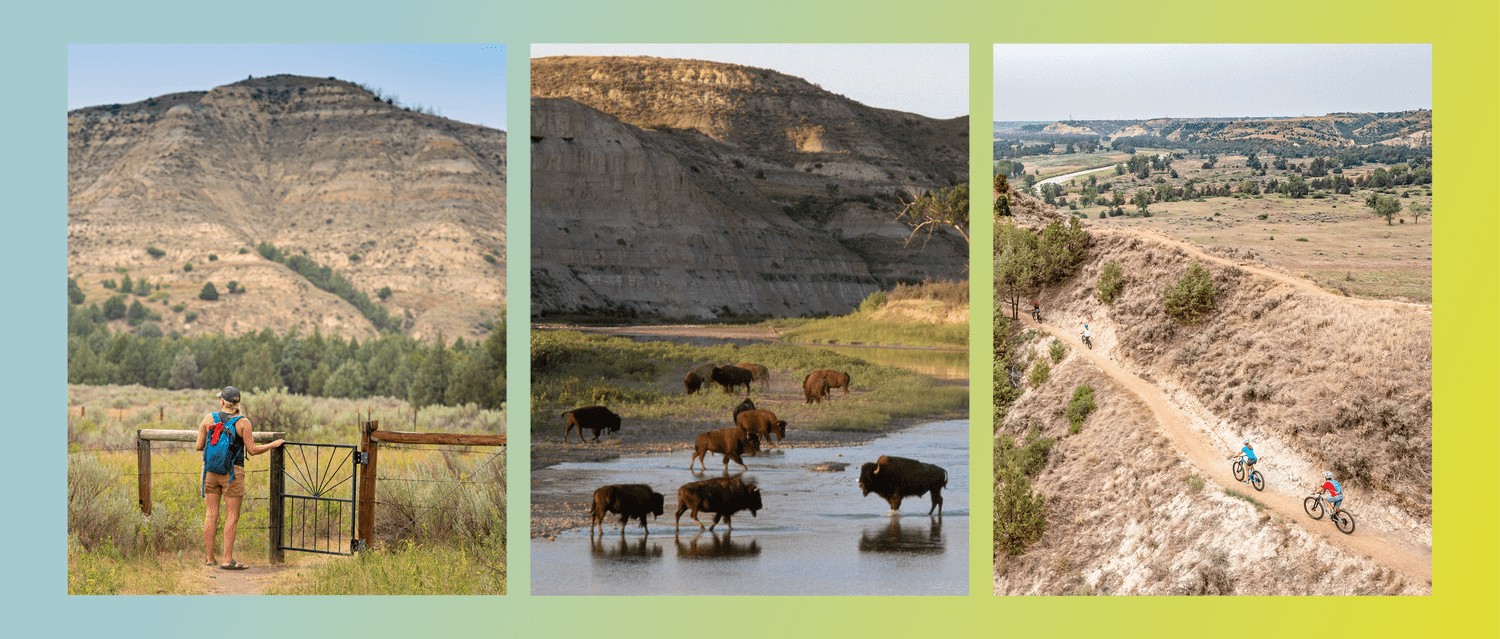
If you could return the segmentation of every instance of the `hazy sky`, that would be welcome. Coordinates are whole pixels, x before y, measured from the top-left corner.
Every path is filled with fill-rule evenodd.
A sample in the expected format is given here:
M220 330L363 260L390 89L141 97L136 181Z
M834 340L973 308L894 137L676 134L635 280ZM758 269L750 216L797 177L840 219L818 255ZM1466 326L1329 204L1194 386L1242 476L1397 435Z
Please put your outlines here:
M164 94L187 91L204 91L251 77L284 74L337 78L380 88L387 94L395 94L403 103L436 107L444 117L503 130L506 124L505 85L505 46L493 44L308 44L304 45L198 44L139 45L135 44L72 44L68 50L68 109L115 103L130 103Z
M707 60L766 68L804 79L869 106L916 113L930 117L946 119L968 114L968 46L962 44L582 44L532 44L532 58L560 55L634 55Z
M1043 121L1069 119L1147 119L1161 117L1277 116L1323 115L1334 112L1385 112L1432 108L1430 44L1281 44L1159 45L1145 44L1003 45L994 45L994 119L1002 121Z

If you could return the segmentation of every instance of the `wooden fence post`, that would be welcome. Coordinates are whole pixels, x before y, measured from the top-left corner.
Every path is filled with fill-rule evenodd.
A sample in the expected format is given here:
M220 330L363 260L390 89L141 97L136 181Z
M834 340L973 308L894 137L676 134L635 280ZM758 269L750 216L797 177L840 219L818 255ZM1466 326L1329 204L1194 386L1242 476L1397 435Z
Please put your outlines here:
M142 432L138 429L137 436L138 491L138 499L141 512L146 516L150 516L152 512L151 477L151 456L152 448L151 441L140 437Z
M268 538L269 562L273 564L280 564L284 562L284 552L280 545L283 534L283 500L282 496L284 489L284 450L281 446L271 450L269 492L268 519Z
M367 458L366 463L360 474L358 510L357 515L357 537L367 550L373 548L373 521L375 501L378 442L369 437L372 431L378 430L378 421L367 421L361 431L361 447Z

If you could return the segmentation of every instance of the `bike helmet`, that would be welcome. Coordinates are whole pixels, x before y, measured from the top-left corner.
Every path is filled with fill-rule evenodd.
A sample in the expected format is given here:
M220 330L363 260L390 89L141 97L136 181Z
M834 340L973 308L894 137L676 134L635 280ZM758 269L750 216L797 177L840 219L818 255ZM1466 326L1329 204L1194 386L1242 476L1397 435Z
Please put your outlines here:
M1250 440L1247 438L1246 438L1242 440L1243 443L1247 445L1250 444Z
M1324 471L1323 476L1327 479L1332 479L1333 475L1330 471Z

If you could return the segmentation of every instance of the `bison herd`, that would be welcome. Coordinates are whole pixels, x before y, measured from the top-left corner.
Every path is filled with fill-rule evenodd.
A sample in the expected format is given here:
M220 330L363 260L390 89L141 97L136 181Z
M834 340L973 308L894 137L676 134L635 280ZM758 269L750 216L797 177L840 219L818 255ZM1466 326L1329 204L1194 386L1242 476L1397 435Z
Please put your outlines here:
M712 531L721 520L732 530L732 515L746 509L753 515L765 508L759 488L753 483L728 475L731 460L748 472L744 457L757 455L763 443L772 446L786 438L787 423L770 410L759 409L749 397L751 383L758 381L763 389L770 383L770 371L764 366L748 363L720 366L710 363L688 370L683 383L688 394L696 393L709 383L719 384L727 395L742 385L748 397L733 408L731 415L734 426L700 433L695 437L689 471L696 465L706 472L706 459L711 452L722 456L726 476L683 484L678 490L674 530L679 528L682 514L687 512L702 530ZM942 514L941 489L947 486L947 472L940 467L905 458L882 456L875 462L863 464L858 483L864 497L873 492L888 501L892 510L898 510L903 498L931 493L932 506L927 514ZM615 484L596 489L590 511L590 536L597 525L602 536L605 517L617 514L622 536L630 518L639 519L644 532L649 533L645 516L660 517L665 511L665 496L645 484ZM565 443L575 427L583 444L583 430L591 430L596 443L601 431L616 432L621 428L621 417L605 406L584 406L562 413L566 420ZM803 388L806 403L818 403L828 398L830 390L841 388L849 394L850 375L834 370L817 370L804 377ZM706 528L698 516L700 512L714 514L713 520Z

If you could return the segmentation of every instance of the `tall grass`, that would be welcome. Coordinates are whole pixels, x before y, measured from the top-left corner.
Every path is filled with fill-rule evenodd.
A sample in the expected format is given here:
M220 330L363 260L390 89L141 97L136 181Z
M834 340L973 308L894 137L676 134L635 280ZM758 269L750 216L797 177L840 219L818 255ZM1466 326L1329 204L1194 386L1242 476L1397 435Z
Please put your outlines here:
M362 553L351 560L331 562L312 568L308 578L299 582L271 587L267 594L299 595L497 595L506 593L505 545L502 538L496 544L475 546L427 545L409 543Z
M899 284L891 291L878 291L865 300L857 311L848 315L818 319L801 324L782 335L787 341L832 344L874 344L891 345L968 347L967 313L969 304L969 283L962 280L940 280L914 285Z

